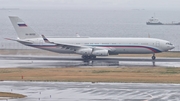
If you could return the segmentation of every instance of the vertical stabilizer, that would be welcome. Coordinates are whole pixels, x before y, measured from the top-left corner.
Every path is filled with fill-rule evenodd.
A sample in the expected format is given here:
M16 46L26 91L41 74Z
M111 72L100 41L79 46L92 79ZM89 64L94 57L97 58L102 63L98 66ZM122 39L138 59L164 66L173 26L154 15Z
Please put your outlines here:
M13 25L13 26L15 29L19 39L23 39L36 38L41 38L41 36L35 32L32 28L27 25L23 20L16 16L9 16L10 19Z

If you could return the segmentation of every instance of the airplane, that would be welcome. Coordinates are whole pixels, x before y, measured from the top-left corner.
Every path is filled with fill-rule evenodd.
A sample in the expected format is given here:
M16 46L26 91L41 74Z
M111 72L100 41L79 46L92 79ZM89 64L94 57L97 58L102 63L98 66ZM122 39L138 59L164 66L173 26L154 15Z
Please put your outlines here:
M18 36L17 39L12 39L6 38L6 39L19 42L20 43L24 45L49 51L55 52L58 53L65 53L78 54L82 55L82 59L86 60L89 59L95 59L97 55L98 56L118 55L119 54L152 54L152 60L156 59L155 53L165 52L174 48L174 45L168 41L160 39L154 38L117 38L97 37L84 37L80 36L76 37L68 37L54 38L52 37L48 38L35 32L31 27L26 24L23 20L16 16L9 16L9 17L16 32Z

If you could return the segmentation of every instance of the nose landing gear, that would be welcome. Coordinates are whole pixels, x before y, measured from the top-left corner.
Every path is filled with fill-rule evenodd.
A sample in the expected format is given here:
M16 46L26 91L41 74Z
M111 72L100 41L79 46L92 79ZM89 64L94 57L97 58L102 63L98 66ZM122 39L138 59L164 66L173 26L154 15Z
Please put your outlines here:
M157 59L156 58L155 54L153 54L152 59L153 60Z

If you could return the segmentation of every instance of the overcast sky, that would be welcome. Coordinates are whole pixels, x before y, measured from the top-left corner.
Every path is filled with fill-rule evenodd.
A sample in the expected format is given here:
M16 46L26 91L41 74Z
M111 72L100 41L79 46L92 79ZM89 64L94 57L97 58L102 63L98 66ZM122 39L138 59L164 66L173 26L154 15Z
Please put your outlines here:
M180 0L0 0L0 8L11 8L30 9L119 9L143 9L168 10L180 10Z

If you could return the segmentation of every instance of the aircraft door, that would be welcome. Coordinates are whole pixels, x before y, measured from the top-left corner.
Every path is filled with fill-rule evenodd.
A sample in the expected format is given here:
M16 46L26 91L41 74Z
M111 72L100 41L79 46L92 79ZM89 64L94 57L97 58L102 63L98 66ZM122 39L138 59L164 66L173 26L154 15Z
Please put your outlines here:
M39 40L39 45L43 45L43 40Z
M158 41L156 41L156 47L160 47L160 42Z

